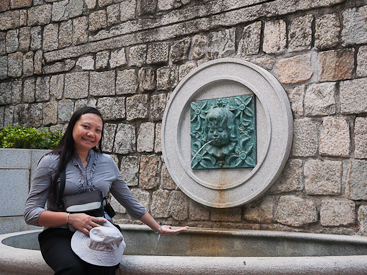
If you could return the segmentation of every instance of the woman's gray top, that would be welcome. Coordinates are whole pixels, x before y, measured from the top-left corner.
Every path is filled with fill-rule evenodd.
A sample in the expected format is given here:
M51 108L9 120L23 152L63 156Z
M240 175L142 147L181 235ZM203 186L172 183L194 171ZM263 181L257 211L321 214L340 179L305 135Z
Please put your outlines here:
M109 191L121 205L125 207L130 216L135 219L139 219L145 214L146 210L134 197L123 179L117 166L111 156L106 154L98 153L91 149L87 157L88 164L85 170L78 155L75 153L66 167L66 178L64 196L82 193L97 189L103 193L106 197ZM26 203L24 217L27 224L39 226L38 220L41 213L46 210L45 206L47 201L47 210L56 211L65 211L59 209L55 201L52 190L51 183L56 173L60 155L50 154L44 156L39 163L32 182L31 187ZM59 227L67 228L67 224Z

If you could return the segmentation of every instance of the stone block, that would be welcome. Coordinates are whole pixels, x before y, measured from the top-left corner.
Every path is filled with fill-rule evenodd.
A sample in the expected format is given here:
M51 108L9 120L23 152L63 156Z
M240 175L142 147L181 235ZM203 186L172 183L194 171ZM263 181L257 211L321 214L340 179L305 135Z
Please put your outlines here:
M89 72L76 72L74 73L69 73L65 75L65 87L64 94L65 98L75 99L86 98L88 95Z
M160 153L162 152L161 139L161 128L162 124L160 123L156 123L155 131L155 135L154 152L156 153Z
M242 217L240 208L233 208L219 209L215 209L215 208L211 210L211 221L216 222L240 222Z
M59 37L58 30L58 24L49 24L44 27L43 36L43 50L46 51L50 51L54 50L58 48L58 35Z
M137 94L126 99L126 117L128 121L141 118L148 118L148 106L149 108L148 99L148 95L144 94Z
M0 126L1 128L4 127L4 116L5 112L3 111L5 111L5 107L1 106L3 107L0 107Z
M97 107L101 112L102 115L105 120L120 120L125 118L125 98L123 97L102 97L104 98L99 98L97 102Z
M304 50L309 49L311 48L312 36L312 28L313 16L311 15L305 15L307 16L298 17L293 20L290 25L289 38L289 43L288 47L291 52Z
M260 204L253 207L247 207L244 212L243 216L245 220L252 222L259 223L272 223L273 221L273 214L275 207L275 203L274 198L270 197L265 197L263 201Z
M335 46L339 43L339 38L341 29L340 28L340 23L337 14L326 14L316 18L315 29L315 46L320 49L324 49L331 48Z
M38 50L41 48L42 44L42 29L40 26L36 26L31 28L31 34L30 49L33 50Z
M2 82L4 83L0 83L0 104L2 105L9 104L12 102L12 98L11 83L9 82Z
M166 189L171 190L176 189L176 185L172 178L171 177L165 164L162 165L161 174L161 187L162 189Z
M42 77L38 77L36 81L36 89L35 98L37 102L49 101L50 97L50 78L49 76L46 76Z
M135 188L131 190L131 191L133 195L143 206L145 208L148 210L149 208L150 201L150 197L151 197L149 192L147 191Z
M367 200L367 187L366 183L367 173L367 161L359 160L351 160L350 163L350 167L347 175L347 179L346 194L349 199L354 200Z
M43 51L41 50L37 50L34 56L34 74L40 75L42 73L43 61Z
M135 19L136 7L137 3L135 2L138 0L122 0L120 4L120 8L121 12L120 19L122 22L127 20L134 19Z
M87 7L87 9L94 9L96 5L97 0L85 0L85 3Z
M165 108L167 101L167 95L165 94L160 94L156 95L152 95L151 99L150 108L150 116L154 121L158 120L162 120Z
M169 212L170 206L169 204L170 200L170 193L172 192L165 190L158 190L154 192L153 191L151 209L151 213L154 218L166 218L170 216L170 210Z
M0 27L0 31L8 30L11 29L15 29L19 27L20 25L20 12L19 10L15 10L13 11L8 11L1 13L0 14L0 23L1 21Z
M83 70L94 70L94 60L93 56L89 55L90 56L86 56L80 57L76 63L76 66L78 66Z
M15 149L1 148L0 151L0 169L15 169L17 170L13 170L13 173L17 171L18 169L25 170L29 170L31 167L31 150L23 149Z
M6 108L5 106L4 115L4 127L10 126L13 125L13 120L14 106L7 106Z
M5 10L9 9L10 0L1 0L0 3L0 12L7 11Z
M339 50L335 51L335 50L323 52L320 52L318 59L320 75L320 81L331 81L347 79L351 78L353 73L354 65L354 49L346 49L344 50Z
M113 153L122 154L126 154L134 152L136 149L136 143L135 128L133 125L125 124L119 124L116 131L115 142L114 141Z
M59 38L58 43L59 41L59 48L63 48L71 45L72 44L73 30L72 32L73 25L72 20L67 20L69 21L64 21L60 23Z
M357 56L357 71L356 69L357 76L362 77L366 77L367 75L367 46L363 46L359 48Z
M17 51L19 47L19 39L18 41L19 30L17 29L15 30L11 30L7 31L6 36L6 52L8 53L12 53Z
M320 136L320 146L319 150L320 154L324 155L344 157L348 157L350 154L350 138L349 127L348 123L345 118L337 117L324 117L323 120L323 125L322 130Z
M157 6L157 1L159 0L137 0L137 15L140 16L153 14L156 10Z
M183 192L179 191L172 191L170 195L170 213L172 217L176 220L182 221L188 219L189 215L188 203L186 195Z
M39 230L39 226L34 226L28 225L25 223L23 215L20 216L4 217L1 218L0 227L0 234L14 233L15 232L30 230Z
M137 151L140 152L153 152L154 146L154 134L155 134L154 130L155 124L150 122L146 122L141 124L138 130L137 147Z
M147 49L147 45L143 44L145 45L140 45L131 47L129 50L129 55L128 62L129 66L134 66L141 67L146 63Z
M271 188L270 192L274 194L281 193L297 191L302 191L303 189L302 178L302 160L294 159L290 159L287 163L280 176Z
M61 100L63 101L59 101L58 112L58 122L61 123L68 123L71 117L73 111L74 105L74 103L70 100Z
M355 121L354 133L355 139L355 150L354 154L355 158L367 158L367 118L365 117L357 117Z
M35 83L35 78L28 78L26 79L25 79L23 87L23 101L26 102L30 103L35 101L35 92L36 88Z
M110 26L114 24L116 24L120 22L120 13L121 15L120 8L120 4L115 4L113 5L107 6L107 25Z
M73 43L74 45L78 45L84 43L86 43L88 40L88 21L87 17L78 17L74 19L73 20Z
M128 94L135 94L137 91L138 85L138 81L136 73L134 69L127 69L129 70L118 71L117 73L116 86L116 93L117 95Z
M304 167L305 189L306 193L310 195L337 195L341 194L342 172L342 162L338 161L320 160L307 160Z
M6 32L0 32L0 54L1 56L6 54Z
M138 186L139 182L139 167L140 161L139 156L123 156L121 160L120 171L124 180L128 186Z
M102 147L104 152L112 153L110 152L112 152L115 135L117 126L114 124L106 123L105 122L103 132L104 130L104 134L102 142Z
M147 64L155 64L164 63L168 62L169 52L169 43L167 42L159 42L148 45L147 54Z
M43 125L47 126L57 124L57 111L58 105L56 101L50 101L52 102L48 102L43 105Z
M180 81L187 75L197 67L197 64L194 62L190 61L184 64L179 67L179 81Z
M0 185L1 189L0 198L0 210L1 208L0 216L14 216L23 215L25 202L28 194L29 170L21 169L5 169L7 170L0 169Z
M189 59L188 58L189 51L190 49L191 39L187 37L176 42L171 46L170 54L170 58L173 63L175 63Z
M52 10L52 5L50 4L45 4L47 5L32 6L28 11L28 25L31 26L36 26L49 24L51 22Z
M237 53L239 56L254 55L259 53L260 47L261 32L262 24L261 22L256 22L247 26L243 29L241 38L239 42Z
M90 95L97 96L108 96L115 95L115 71L107 71L103 72L91 72L90 75Z
M294 122L294 132L293 139L292 156L313 156L317 153L318 145L319 147L318 140L318 123L313 121L312 119L307 118L297 119Z
M213 32L209 34L209 42L207 52L208 56L212 59L214 59L234 56L236 52L235 47L235 29L233 28L231 29L227 29L217 32Z
M78 110L76 109L86 106L95 107L96 109L97 103L97 99L93 98L88 98L86 99L80 99L75 101L75 105L74 110Z
M69 1L67 0L63 0L61 1L60 1L53 3L52 8L52 20L53 22L57 21L66 20L68 19L68 15L67 8Z
M89 31L93 32L107 27L107 19L106 10L100 10L94 12L89 15Z
M304 103L305 89L305 85L301 85L296 87L292 90L289 93L289 99L294 116L297 117L303 116L304 112Z
M30 176L30 180L32 181L35 174L36 169L38 165L38 163L42 156L49 152L51 150L39 149L32 149L31 152L31 163Z
M157 69L157 89L160 90L168 90L174 88L178 83L178 67L176 66L164 66L166 67L161 67Z
M126 209L113 197L111 197L110 202L111 205L116 213L125 214L127 213Z
M367 23L365 19L367 11L367 6L363 6L359 8L353 8L345 10L342 14L343 18L343 23L341 36L343 45L363 44L367 42Z
M269 21L265 23L263 48L264 52L269 53L279 53L284 51L286 47L287 40L286 33L286 23L282 20L275 20L273 21Z
M31 51L23 55L23 76L27 77L28 76L32 76L34 72L34 65L33 61L34 57L34 53Z
M41 127L42 123L43 115L43 105L42 103L39 103L35 104L29 104L29 126L39 128L37 127Z
M22 65L23 58L23 54L20 52L15 52L17 53L12 53L8 55L8 61L7 59L8 65L8 72L7 72L9 77L19 77L22 75L23 63Z
M158 156L154 155L142 155L140 161L140 168L139 183L139 187L143 189L153 189L158 186L159 180L159 168L160 160Z
M127 64L125 52L125 48L123 48L119 50L115 50L111 52L111 56L109 62L111 68L114 68L122 66Z
M317 222L318 220L318 214L316 204L311 200L298 197L291 195L287 196L283 196L279 198L275 213L275 220L280 223L286 225L297 227Z
M14 114L13 121L14 125L27 125L28 121L29 121L28 110L28 104L19 104L14 107Z
M209 208L202 205L192 200L190 200L189 203L189 217L191 221L209 221L210 217L210 212Z
M347 200L327 199L322 201L320 213L320 222L322 226L344 226L355 223L355 203L351 201Z
M207 53L208 40L206 36L200 35L195 35L192 40L192 47L191 51L192 53L192 58L196 60L206 57Z
M67 59L66 60L59 62L54 63L48 66L44 66L43 71L47 74L54 73L67 72L74 68L75 64L75 60Z
M57 74L59 75L55 75L51 76L50 83L50 96L55 98L56 99L61 99L63 94L64 82L65 76L62 74Z
M24 28L20 28L19 33L19 51L26 52L29 50L30 44L30 40L31 28L29 27L22 27Z
M308 80L310 79L313 73L311 65L311 54L303 54L305 55L300 55L289 58L279 60L276 66L278 71L278 77L281 82L287 84L293 84Z
M6 79L8 75L8 60L7 56L0 56L0 79Z
M358 210L358 217L359 229L359 233L362 235L366 235L367 233L367 206L365 205L361 205Z
M335 95L336 87L336 83L323 83L319 84L312 84L307 87L304 100L304 111L306 116L330 115L335 114L336 110Z
M32 3L32 0L11 0L11 8L14 9L27 7L31 7Z
M344 114L356 114L363 113L367 112L367 90L363 87L366 87L367 83L367 77L362 79L357 79L348 81L344 81L340 83L340 102L341 112Z
M96 54L96 60L95 62L96 66L96 70L102 69L106 69L108 67L108 63L110 54L109 51L101 51Z

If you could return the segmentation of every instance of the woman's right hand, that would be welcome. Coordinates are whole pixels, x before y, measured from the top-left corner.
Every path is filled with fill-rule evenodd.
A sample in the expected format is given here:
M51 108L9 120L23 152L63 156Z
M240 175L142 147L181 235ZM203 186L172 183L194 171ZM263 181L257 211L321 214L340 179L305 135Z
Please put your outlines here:
M89 232L92 228L100 226L107 221L105 218L100 218L92 216L82 213L75 213L71 214L70 212L68 220L68 223L85 234L89 236Z

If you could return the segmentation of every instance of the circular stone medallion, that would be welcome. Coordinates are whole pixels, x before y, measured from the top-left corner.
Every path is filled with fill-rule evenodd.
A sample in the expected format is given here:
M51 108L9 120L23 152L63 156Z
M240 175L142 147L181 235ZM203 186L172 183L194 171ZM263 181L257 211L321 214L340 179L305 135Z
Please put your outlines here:
M166 107L162 123L162 152L168 170L172 178L180 189L192 199L204 205L219 208L235 207L249 202L261 196L274 182L281 172L288 158L292 143L293 129L293 121L289 101L286 93L274 76L260 67L251 63L236 59L226 58L208 62L195 69L180 82L172 94Z

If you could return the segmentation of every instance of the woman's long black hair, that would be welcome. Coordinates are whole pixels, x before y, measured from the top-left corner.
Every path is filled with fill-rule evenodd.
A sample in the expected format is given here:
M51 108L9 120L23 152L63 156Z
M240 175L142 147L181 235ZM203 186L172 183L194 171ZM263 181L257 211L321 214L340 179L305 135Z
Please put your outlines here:
M102 129L101 138L98 144L92 149L97 152L102 152L102 142L104 125L104 121L102 116L100 112L96 108L90 107L81 107L74 112L71 118L64 134L60 142L49 154L56 154L60 156L59 161L58 167L54 178L52 182L52 190L55 201L57 197L57 184L61 171L65 169L67 164L71 159L73 155L75 150L73 136L73 130L76 123L82 115L90 113L98 115L102 121Z

